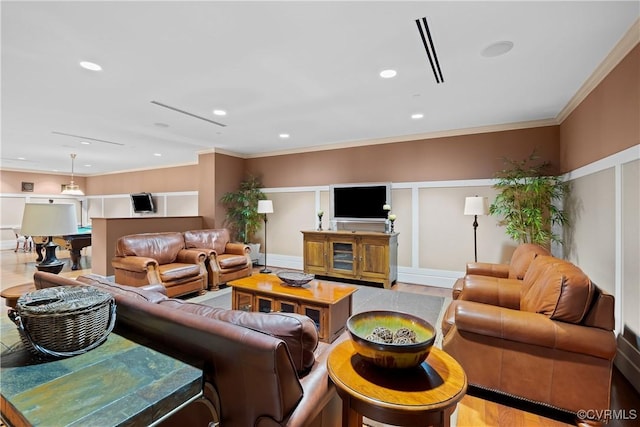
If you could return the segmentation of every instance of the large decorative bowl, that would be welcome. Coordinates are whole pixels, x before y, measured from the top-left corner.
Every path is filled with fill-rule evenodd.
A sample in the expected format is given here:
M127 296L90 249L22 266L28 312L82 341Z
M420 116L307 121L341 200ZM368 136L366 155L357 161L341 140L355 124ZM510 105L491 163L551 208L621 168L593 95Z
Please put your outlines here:
M347 321L347 329L356 352L366 361L383 368L412 368L421 364L430 352L436 337L436 332L432 325L423 319L407 313L391 311L368 311L352 315ZM401 335L408 330L416 334L411 343L399 343L375 342L381 338L373 332L376 327L378 331L390 330L395 335ZM395 341L403 341L399 337Z
M281 279L286 285L294 287L300 287L314 279L314 275L299 272L291 271L282 271L277 273L277 277Z

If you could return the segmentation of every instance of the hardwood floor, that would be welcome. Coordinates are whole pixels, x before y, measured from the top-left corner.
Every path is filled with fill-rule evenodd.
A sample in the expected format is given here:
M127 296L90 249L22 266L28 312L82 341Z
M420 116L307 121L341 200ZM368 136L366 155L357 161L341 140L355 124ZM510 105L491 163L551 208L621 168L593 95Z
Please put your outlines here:
M556 416L536 409L516 407L517 403L507 402L499 396L492 395L484 396L478 391L470 390L458 405L456 426L465 427L493 426L498 427L539 426L558 427L571 426L566 420L549 418ZM19 252L15 253L11 250L1 250L0 255L0 290L30 281L35 271L35 254ZM629 411L634 408L637 414L640 410L640 396L618 371L614 370L612 389L612 409ZM68 251L58 251L58 258L66 263L61 275L69 277L74 277L91 272L91 265L90 248L86 248L83 252L81 263L82 270L71 271ZM411 292L444 297L450 297L451 290L447 289L403 283L397 283L391 289L406 292ZM607 426L619 426L624 427L638 425L636 419L625 422L611 420ZM5 301L0 301L4 308Z

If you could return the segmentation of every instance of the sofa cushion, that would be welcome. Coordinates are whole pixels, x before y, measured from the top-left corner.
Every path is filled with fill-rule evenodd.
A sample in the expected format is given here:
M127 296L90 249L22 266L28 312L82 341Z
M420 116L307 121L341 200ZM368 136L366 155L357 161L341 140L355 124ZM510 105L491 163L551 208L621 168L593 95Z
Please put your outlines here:
M158 269L162 282L164 283L191 277L195 277L199 275L201 271L201 266L197 264L171 263L169 264L159 265Z
M167 299L158 303L163 306L197 315L215 319L241 326L282 339L286 344L298 373L302 374L312 367L315 361L314 351L318 344L318 336L314 322L306 316L293 313L285 313L281 312L267 313L249 312L210 307L202 304L191 303L175 299Z
M124 257L125 256L136 256L153 258L160 264L169 264L175 261L179 251L184 248L184 241L182 233L174 232L168 233L146 233L124 236L118 239L116 247L116 256Z
M226 269L241 266L247 266L247 257L243 255L225 254L217 256L218 265L223 269Z
M225 253L225 246L230 240L229 230L225 229L206 229L202 230L191 230L183 233L185 245L186 248L206 248L215 250L217 254L221 254Z
M536 244L527 243L519 245L513 253L509 268L509 278L522 280L523 279L533 260L539 255L550 255L546 249Z
M559 320L571 323L580 323L589 310L594 294L594 286L588 277L576 266L569 262L551 257L543 257L552 259L542 260L534 274L529 276L530 282L522 291L520 304L521 310L540 313L554 320Z

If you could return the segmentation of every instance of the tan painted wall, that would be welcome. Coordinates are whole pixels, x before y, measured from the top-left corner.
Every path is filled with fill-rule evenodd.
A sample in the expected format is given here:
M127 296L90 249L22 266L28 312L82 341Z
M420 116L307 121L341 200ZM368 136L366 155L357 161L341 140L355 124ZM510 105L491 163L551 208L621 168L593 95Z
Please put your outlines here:
M277 187L300 186L358 182L399 182L491 178L496 171L503 168L503 158L520 159L526 158L535 148L540 156L559 168L559 130L557 126L544 127L441 138L303 153L247 159L246 166L249 172L263 175L265 187Z
M60 194L62 185L70 184L70 175L63 175L39 173L34 173L10 171L0 171L0 193L23 193L24 195L39 194ZM86 193L87 189L86 177L82 177L74 176L75 183ZM33 193L27 192L22 192L21 185L22 181L34 183L34 189Z
M628 148L640 143L640 45L637 45L588 96L569 116L560 126L560 163L562 172L567 172Z
M198 172L198 211L199 215L203 216L204 222L204 227L209 228L215 228L216 202L215 186L216 180L216 156L213 152L199 155Z
M420 243L420 260L419 264L421 268L452 270L456 271L463 270L466 263L474 260L474 239L473 228L474 216L464 216L464 207L465 197L478 195L484 197L488 197L489 203L493 202L496 192L489 186L484 187L457 187L431 188L421 189L419 193L420 213L420 231L417 237ZM508 262L516 244L506 236L502 227L497 227L497 218L489 216L478 216L477 238L478 260L485 262Z
M175 167L95 176L86 178L86 195L95 195L126 194L140 192L149 192L153 193L162 192L199 191L199 174L198 165L188 165Z
M211 195L214 199L215 207L215 221L216 227L224 227L226 211L220 200L225 193L237 190L241 181L245 178L244 165L244 159L227 155L217 153L215 156L215 181L213 187L209 183L209 189L203 188L203 191L210 191Z
M609 169L585 176L572 181L570 212L573 224L565 246L565 256L584 270L587 275L597 284L608 292L615 295L615 183L614 168Z

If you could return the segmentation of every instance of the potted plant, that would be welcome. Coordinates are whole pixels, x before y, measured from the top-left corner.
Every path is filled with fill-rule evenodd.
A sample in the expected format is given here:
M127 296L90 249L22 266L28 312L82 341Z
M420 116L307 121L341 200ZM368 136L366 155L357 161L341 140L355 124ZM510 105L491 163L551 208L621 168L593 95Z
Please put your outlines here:
M561 238L553 232L553 225L568 225L568 219L565 211L558 207L558 202L562 202L569 189L568 185L560 176L548 175L550 165L548 161L538 162L539 158L534 152L527 158L520 161L504 159L505 163L508 167L495 174L497 181L492 187L500 191L489 209L489 214L503 217L497 224L505 226L507 235L521 243L535 243L548 248L552 242L563 243Z
M228 192L222 196L221 202L226 209L226 224L229 228L234 239L251 246L251 255L252 259L257 260L259 251L259 244L251 243L251 239L262 224L262 217L257 212L258 201L266 199L266 195L261 191L262 183L260 178L250 174L246 179L241 182L238 190L233 192Z

